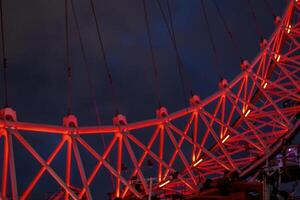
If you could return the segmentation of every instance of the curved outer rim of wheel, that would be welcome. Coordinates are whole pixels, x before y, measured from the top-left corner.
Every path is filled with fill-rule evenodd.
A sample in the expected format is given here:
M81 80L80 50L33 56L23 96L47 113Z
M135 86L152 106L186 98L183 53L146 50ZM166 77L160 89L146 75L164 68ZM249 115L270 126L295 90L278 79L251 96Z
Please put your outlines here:
M238 75L234 80L230 82L226 88L222 89L203 100L197 105L191 106L189 107L170 114L165 117L130 123L125 125L117 126L105 126L83 127L76 127L76 133L79 135L84 135L101 134L105 135L110 134L114 134L125 131L132 131L141 129L149 127L157 127L167 122L171 122L177 119L191 114L200 110L222 96L225 96L229 90L230 90L240 83L243 78L256 66L261 59L263 55L264 51L261 51L253 60L249 68ZM283 144L283 140L289 140L299 131L300 123L298 120L297 123L291 124L290 125L287 132L276 139L270 149L260 158L254 160L243 167L240 172L240 177L244 178L250 175L256 169L263 164L266 160L275 155L275 153L279 151ZM42 124L30 123L15 121L17 122L9 122L5 120L0 120L0 129L9 129L25 131L38 132L53 134L67 135L73 128L68 127L64 126L58 126ZM282 33L284 25L284 20L282 20L281 24L272 34L266 47L266 49L271 49L271 46L276 38L277 35ZM291 1L287 7L282 19L285 19L295 4L295 1ZM281 39L280 43L284 43L283 39ZM299 112L300 110L296 111Z

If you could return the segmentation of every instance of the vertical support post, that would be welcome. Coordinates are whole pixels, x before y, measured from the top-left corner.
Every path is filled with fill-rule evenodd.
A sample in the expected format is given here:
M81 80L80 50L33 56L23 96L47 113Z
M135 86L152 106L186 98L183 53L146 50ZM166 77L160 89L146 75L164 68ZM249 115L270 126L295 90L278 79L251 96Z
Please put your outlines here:
M165 126L161 125L160 132L160 136L159 151L159 156L160 160L163 160L164 146L164 127ZM158 171L158 182L161 182L162 180L162 164L163 163L159 162Z
M13 149L12 136L9 130L7 133L7 137L6 137L8 144L9 163L10 173L10 177L12 192L12 198L13 200L17 200L19 199L18 194L17 184L15 170L14 153Z
M66 136L68 137L67 142L67 147L66 164L66 181L65 179L67 187L70 187L70 183L71 171L72 153L72 141L70 137L71 136ZM66 192L65 196L65 200L69 200L69 193Z
M245 81L244 82L245 84L244 85L243 98L246 103L243 103L243 105L242 112L245 113L247 112L249 101L250 103L250 98L249 100L247 96L248 92L248 77L247 73L244 77ZM253 97L249 95L249 98Z
M117 164L117 171L119 175L121 175L122 167L122 156L123 140L123 136L120 132L118 133L117 133L119 138L118 139L118 147ZM120 193L121 181L119 177L116 177L116 197L118 198L120 197Z
M194 115L194 120L193 135L193 141L194 145L193 143L192 156L192 162L195 162L197 158L196 157L196 148L198 133L198 112L195 112Z
M2 173L2 177L1 194L2 194L1 198L5 199L7 194L7 182L8 168L9 152L7 136L7 131L4 131L4 137L3 135L4 140L4 144L3 159Z
M75 115L69 114L63 118L63 123L64 127L68 128L68 133L65 135L64 136L67 142L66 162L65 177L65 183L67 188L70 188L71 175L72 159L72 154L73 144L74 142L72 136L74 129L78 128L78 123L77 118ZM65 200L69 200L70 195L71 196L69 192L66 191L64 198ZM80 170L82 169L79 169L81 175L82 172ZM75 157L77 162L78 158L76 157ZM78 164L78 168L80 168L79 166ZM75 149L74 152L75 154ZM79 158L80 160L80 155Z
M222 98L222 102L221 115L221 121L224 122L226 121L224 121L225 119L226 103L226 97L225 95L220 98ZM221 128L220 131L221 129L220 134L220 139L224 139L222 138L226 137L225 133L226 135L225 130L226 130L223 125L220 125Z

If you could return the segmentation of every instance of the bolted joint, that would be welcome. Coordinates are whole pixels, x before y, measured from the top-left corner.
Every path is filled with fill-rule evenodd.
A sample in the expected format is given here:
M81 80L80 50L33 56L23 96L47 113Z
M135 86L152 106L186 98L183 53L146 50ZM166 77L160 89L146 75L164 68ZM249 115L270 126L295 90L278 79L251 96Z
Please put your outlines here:
M72 138L74 138L78 135L74 134L64 134L63 136L64 140L68 142L72 142Z
M168 116L168 112L166 108L167 107L161 107L157 109L156 112L156 117L159 118L163 118Z
M242 70L244 71L248 69L250 65L249 61L247 60L242 60L240 65Z
M74 115L71 114L66 116L63 118L63 124L65 127L72 128L78 127L78 124L77 117Z
M277 26L279 26L281 22L281 18L279 16L275 16L274 19L274 24Z
M221 78L219 82L219 88L222 89L226 88L228 85L228 83L226 79L222 78Z
M117 114L113 119L113 124L116 126L123 126L128 124L127 121L126 116L125 116L121 114Z
M17 121L17 116L15 111L11 108L4 108L0 110L0 119L8 121Z
M262 38L260 42L260 48L262 49L266 48L266 47L268 43L267 39L263 38Z
M192 96L189 100L190 105L192 106L199 105L201 100L200 101L200 97L197 95L192 95Z

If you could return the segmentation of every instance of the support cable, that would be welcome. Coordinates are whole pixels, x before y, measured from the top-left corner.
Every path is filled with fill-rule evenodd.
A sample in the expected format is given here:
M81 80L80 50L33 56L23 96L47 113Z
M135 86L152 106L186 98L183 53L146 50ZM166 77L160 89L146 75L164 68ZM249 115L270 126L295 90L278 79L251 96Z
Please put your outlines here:
M76 30L78 38L80 44L80 48L82 55L85 67L87 74L88 83L89 87L90 93L92 100L96 116L97 125L100 126L102 123L101 117L100 116L99 107L97 103L96 97L94 84L91 78L90 66L88 63L85 49L83 44L82 35L81 33L79 24L77 14L75 9L73 0L71 0L71 4L73 17L75 22ZM107 145L104 137L101 133L101 141L104 149L106 149ZM115 188L113 176L114 175L110 174L111 182L113 189ZM109 157L107 157L108 162L109 161Z
M219 68L219 63L220 65L219 58L217 50L213 37L210 26L206 9L204 2L204 0L201 0L201 4L204 18L205 19L205 23L207 28L207 33L208 31L209 38L211 45L214 59L213 60L215 61L213 67L214 65L215 70L218 74L219 78L222 79L223 77L220 69Z
M155 59L154 51L151 34L149 20L148 16L147 7L145 0L143 0L143 8L145 21L146 27L146 32L148 40L148 42L150 50L152 66L154 78L155 86L156 95L158 106L159 107L161 107L161 99L160 92L159 81L158 74L157 63Z
M239 47L234 38L234 36L228 24L225 19L225 18L222 13L220 8L216 2L215 0L212 1L217 11L217 13L220 18L227 33L229 37L235 52L238 56L240 60L241 63L243 60L242 56L240 55L240 51L241 52Z
M65 52L66 59L65 63L67 72L67 110L68 114L71 114L72 112L72 68L70 63L70 59L69 38L69 16L68 9L69 11L68 4L68 0L65 0Z
M1 26L1 32L2 50L2 56L3 72L4 90L4 106L7 107L9 106L8 97L8 88L7 71L7 67L8 69L7 62L6 51L5 38L4 21L3 3L3 2L4 1L0 0L0 8L1 22L0 20Z
M265 39L263 38L263 34L257 18L256 13L251 3L251 0L246 0L249 8L250 8L251 13L252 17L256 30L256 31L260 38L260 40L261 40Z
M184 73L185 72L184 67L184 65L180 56L179 49L178 50L176 35L173 20L174 22L173 17L172 10L170 5L170 1L168 0L167 1L167 8L170 25L171 38L173 38L173 42L176 55L177 60L179 67L179 72L182 80L183 80L184 83L186 79L185 79L186 77ZM187 81L187 89L189 90L191 97L194 94L190 83L188 78Z
M176 60L178 73L179 73L181 86L182 90L183 98L185 107L186 106L188 101L186 95L186 86L184 77L182 68L183 68L181 57L180 57L176 42L172 33L173 32L170 27L168 23L168 20L166 15L159 0L156 0L158 6L164 22L171 41L171 43L175 51ZM187 89L190 90L191 96L193 93L191 89L189 89L190 87Z
M75 22L76 30L80 46L81 53L83 58L83 60L87 74L87 78L89 87L90 93L95 111L97 124L100 125L102 124L99 110L99 107L96 100L96 95L94 85L91 78L90 66L88 63L85 49L84 48L82 37L82 35L80 31L80 28L76 11L74 6L74 2L75 1L71 0L72 11L74 20Z
M98 40L100 44L100 48L104 63L106 74L108 78L111 92L113 104L116 114L120 113L119 112L119 110L116 95L112 77L108 64L106 53L104 45L103 37L101 33L99 21L96 14L94 1L92 0L90 0L90 3L96 27L97 32Z

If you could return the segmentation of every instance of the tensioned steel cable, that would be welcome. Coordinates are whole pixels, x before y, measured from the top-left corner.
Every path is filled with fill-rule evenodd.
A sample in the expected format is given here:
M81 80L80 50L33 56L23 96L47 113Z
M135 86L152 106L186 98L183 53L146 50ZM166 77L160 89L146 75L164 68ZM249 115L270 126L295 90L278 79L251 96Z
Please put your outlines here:
M104 45L103 37L101 33L99 20L98 19L96 14L95 5L93 0L90 0L90 3L96 27L98 40L100 44L100 48L104 63L106 74L108 78L111 92L113 103L115 110L116 114L120 113L119 112L119 111L116 94L114 86L112 77L108 64L106 53Z
M100 115L99 107L97 103L95 91L95 88L91 77L90 66L88 63L85 49L83 43L82 35L80 29L79 23L76 11L73 0L71 0L71 5L73 17L75 22L76 30L78 38L80 44L80 48L83 59L84 64L86 71L87 77L90 93L92 100L96 116L97 125L99 125L99 127L102 123ZM101 133L101 141L104 149L106 149L107 145L104 137ZM115 188L113 176L114 175L110 174L111 182L113 189ZM109 162L109 156L107 159L108 159Z
M167 0L167 12L169 17L170 25L171 38L173 38L173 42L175 51L179 66L181 71L180 71L182 78L187 85L189 91L192 97L193 93L193 91L191 87L191 83L190 83L188 78L186 78L185 74L184 65L180 56L180 55L177 43L176 34L174 26L174 20L173 13L171 7L170 2L171 1ZM162 11L162 6L160 6L160 7Z
M69 8L68 4L68 0L65 0L65 52L65 57L66 61L65 62L67 73L67 110L68 114L71 114L72 112L72 70L70 62L70 58L69 39L69 14L68 12Z
M214 66L215 70L218 74L220 79L224 78L223 77L221 71L221 69L219 69L219 63L220 65L219 58L217 50L213 37L210 26L206 9L204 2L204 0L201 0L201 5L206 26L209 37L209 38L211 45L214 59L213 59L215 62Z
M101 124L101 119L98 105L96 100L96 96L93 82L91 78L90 66L88 63L85 49L83 44L82 35L81 33L79 24L77 14L75 9L73 0L71 0L71 2L72 12L76 28L76 30L80 46L81 53L83 58L84 65L87 73L87 77L90 93L95 111L96 116L96 120L99 125Z
M143 5L143 8L145 21L146 27L146 32L148 40L148 44L149 46L151 59L152 65L153 74L154 78L155 87L156 95L158 106L159 107L161 107L161 99L160 92L159 81L158 72L157 63L155 59L153 44L151 34L150 25L148 15L147 6L145 0L142 1Z
M0 10L1 20L0 19L1 26L1 32L2 50L2 56L3 72L4 90L4 106L7 107L9 106L8 97L8 88L7 71L7 65L6 48L5 38L4 21L3 3L3 2L4 1L0 0Z
M220 8L216 2L215 0L212 1L217 11L218 16L219 16L226 31L229 37L235 52L238 56L240 60L241 63L243 60L243 59L240 53L241 52L239 47L234 38L233 32L231 30L227 22L226 21L226 20L222 13Z
M187 106L187 101L186 90L186 86L184 77L182 67L183 69L182 62L181 57L180 57L176 42L174 39L172 32L173 32L170 28L168 22L167 17L165 13L159 0L156 1L163 19L164 22L171 41L171 43L175 51L176 60L177 68L180 78L181 87L182 89L182 93L183 97L184 105ZM188 89L191 91L189 88Z

